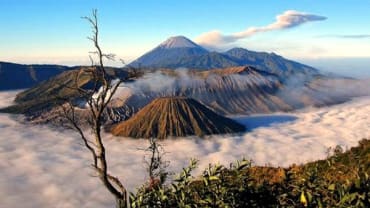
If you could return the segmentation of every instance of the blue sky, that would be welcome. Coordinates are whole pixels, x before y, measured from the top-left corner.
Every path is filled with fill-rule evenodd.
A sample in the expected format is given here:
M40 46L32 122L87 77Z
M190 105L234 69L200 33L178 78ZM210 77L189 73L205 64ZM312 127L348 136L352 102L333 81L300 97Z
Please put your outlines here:
M295 27L269 30L239 39L230 43L219 45L215 44L212 48L219 50L225 50L235 46L247 48L251 50L275 52L289 58L302 60L370 57L370 0L315 1L309 0L289 1L264 0L258 1L234 0L188 0L184 1L160 0L145 1L141 0L130 1L126 0L8 0L0 0L0 60L24 63L56 63L73 65L86 63L88 52L91 48L91 44L86 38L90 33L89 25L79 17L89 15L94 7L98 10L102 45L105 51L114 53L129 62L151 49L170 36L183 35L193 40L200 40L199 35L213 31L217 31L226 37L246 30L252 27L264 28L276 22L276 17L290 10L326 18L324 20L308 22Z

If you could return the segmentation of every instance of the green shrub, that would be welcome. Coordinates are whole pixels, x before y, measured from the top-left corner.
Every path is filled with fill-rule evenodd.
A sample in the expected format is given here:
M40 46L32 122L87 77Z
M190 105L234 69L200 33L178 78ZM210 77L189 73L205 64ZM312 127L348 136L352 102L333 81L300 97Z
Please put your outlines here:
M333 155L326 159L299 166L294 165L288 168L260 167L252 165L250 161L244 159L236 162L227 167L218 164L211 165L203 171L202 175L196 178L192 176L192 172L197 166L197 160L191 160L189 166L185 168L170 185L159 184L154 186L149 183L140 188L136 193L131 193L131 207L232 207L370 207L370 182L369 178L370 150L370 140L362 140L359 146L346 152L336 148Z

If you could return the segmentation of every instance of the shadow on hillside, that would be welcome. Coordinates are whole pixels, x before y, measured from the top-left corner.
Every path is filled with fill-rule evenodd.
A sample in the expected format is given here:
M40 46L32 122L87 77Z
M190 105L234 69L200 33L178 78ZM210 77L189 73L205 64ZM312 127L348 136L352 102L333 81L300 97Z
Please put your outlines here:
M252 116L233 117L233 119L242 124L245 125L248 130L249 131L262 127L269 127L275 124L279 124L283 123L290 122L297 120L298 117L290 115L255 115L253 116Z

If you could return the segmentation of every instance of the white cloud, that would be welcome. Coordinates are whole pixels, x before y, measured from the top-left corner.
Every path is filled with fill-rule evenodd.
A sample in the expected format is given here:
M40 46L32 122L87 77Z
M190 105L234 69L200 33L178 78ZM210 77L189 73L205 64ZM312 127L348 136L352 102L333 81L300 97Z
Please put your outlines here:
M23 90L17 90L15 91L0 91L0 108L1 108L12 105L14 100L15 95Z
M167 159L171 160L170 170L178 171L187 164L190 157L194 157L200 159L200 167L206 167L209 162L219 162L227 164L244 156L253 159L256 164L263 165L267 163L274 165L287 166L292 163L300 163L325 157L327 148L334 147L338 144L347 147L355 146L359 140L370 135L370 121L367 116L370 112L370 96L337 106L318 109L308 109L295 113L270 115L268 120L286 120L286 123L272 124L264 118L258 118L238 119L251 126L256 125L256 119L265 121L254 127L253 131L240 136L214 136L204 140L196 138L183 138L163 142ZM0 114L0 168L1 172L0 183L0 198L2 207L21 207L25 208L38 207L57 207L61 208L84 207L114 207L114 200L102 186L98 178L89 176L93 174L89 166L91 162L89 153L81 146L75 133L68 131L59 132L44 126L34 126L20 123L10 115ZM143 163L143 152L137 149L148 146L147 140L138 140L123 138L117 138L110 135L104 135L111 172L119 177L132 190L145 179ZM4 95L9 98L11 94L0 92L0 99L2 103ZM284 119L286 117L294 119Z
M315 37L322 38L334 38L351 39L366 39L370 38L370 34L349 34L351 35L346 34L342 35L344 34L335 34L333 35L323 35L317 36Z
M223 35L220 31L216 30L204 33L195 39L195 43L196 42L207 47L213 47L232 43L238 40L250 37L258 33L266 32L270 31L286 29L296 27L305 23L315 21L322 21L327 19L326 17L297 11L293 10L288 10L283 13L276 16L276 21L268 25L259 27L250 27L243 31L238 32L228 35Z

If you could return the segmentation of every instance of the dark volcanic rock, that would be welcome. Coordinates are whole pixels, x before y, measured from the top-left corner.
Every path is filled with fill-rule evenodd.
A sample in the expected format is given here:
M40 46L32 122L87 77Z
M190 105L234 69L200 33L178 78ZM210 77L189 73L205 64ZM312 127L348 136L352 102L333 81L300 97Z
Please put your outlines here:
M115 135L138 138L149 138L153 137L163 139L167 137L178 137L192 135L203 136L213 134L221 134L241 132L245 130L244 126L228 118L219 115L214 112L194 99L182 97L166 97L162 98L158 98L153 101L128 120L118 124L112 128L111 132Z

